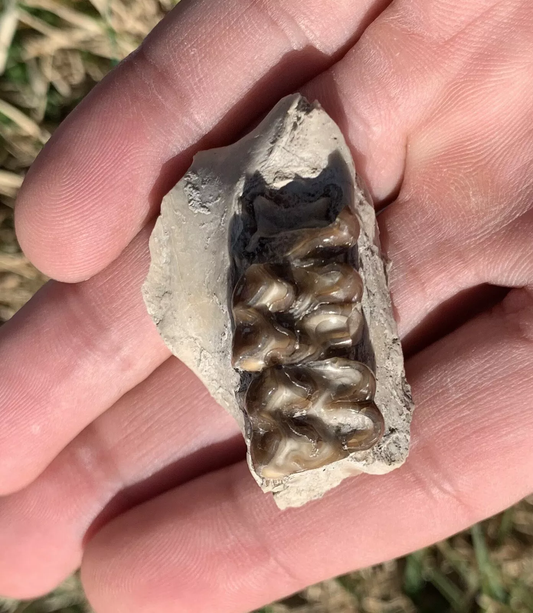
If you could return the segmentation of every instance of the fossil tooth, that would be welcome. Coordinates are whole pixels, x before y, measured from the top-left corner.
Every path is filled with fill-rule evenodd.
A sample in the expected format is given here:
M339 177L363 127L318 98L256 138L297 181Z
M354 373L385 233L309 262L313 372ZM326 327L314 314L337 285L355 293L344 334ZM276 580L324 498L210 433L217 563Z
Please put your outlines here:
M291 372L295 369L268 368L263 370L260 376L254 379L248 388L246 395L246 404L248 408L248 412L251 417L264 414L269 415L281 409L292 413L305 415L311 407L311 403L318 390L316 383L306 372L300 373L295 377Z
M317 103L312 104L297 94L282 99L254 131L231 146L197 154L190 169L163 201L161 213L150 239L151 267L142 291L149 312L169 349L199 376L216 400L235 417L246 439L250 472L265 492L272 492L279 507L297 506L319 497L349 476L363 472L381 475L401 465L407 457L413 404L404 371L402 351L395 325L373 205L353 165L352 156L338 127Z
M292 427L293 433L281 432L274 448L270 442L266 448L275 450L266 452L262 458L258 453L253 453L252 460L255 469L262 478L272 480L279 480L294 474L307 470L318 469L346 456L338 450L336 446L327 441L317 433L312 437L298 430L298 424L294 423ZM262 450L261 443L256 443ZM305 429L311 429L306 424Z
M334 253L338 250L348 249L356 244L359 232L359 223L356 216L346 206L331 225L324 227L306 229L299 232L293 231L294 240L294 244L289 251L289 256L295 261L302 258L317 257L325 257L324 252Z
M319 304L327 304L349 302L360 302L363 291L363 285L360 276L352 266L346 263L338 262L330 262L326 264L317 264L313 262L310 266L292 266L291 271L297 287L298 295L297 302L290 308L295 315L300 314Z
M341 348L351 348L359 337L363 323L361 314L357 305L349 303L341 304L321 304L310 312L302 317L297 326L305 332L311 345L317 348L319 355L326 354L330 349Z
M249 307L266 309L271 312L285 311L290 308L295 298L295 289L293 285L279 276L271 266L264 264L253 264L248 268L235 289L233 301L234 304L244 304Z
M233 338L233 358L232 363L234 367L246 371L255 372L273 364L277 364L289 361L297 346L297 341L294 333L277 324L274 319L265 315L256 309L240 306L234 309L235 328Z
M304 415L299 412L292 412L288 406L267 417L264 415L254 422L254 429L251 440L251 459L254 470L265 479L277 480L299 472L316 469L347 456L347 451L340 446L338 441L321 421L314 416Z
M384 434L384 422L382 414L373 401L376 387L373 373L363 363L343 358L333 358L297 366L288 366L265 369L253 380L248 389L245 402L252 430L251 449L251 461L256 472L264 478L278 479L293 473L315 469L348 456L350 452L367 450L376 444Z
M343 448L349 451L360 451L372 448L381 438L384 432L385 426L382 414L373 401L369 401L363 405L357 405L357 413L369 419L366 427L361 428L357 428L348 434L342 435L343 441ZM332 410L339 410L341 407L332 406Z

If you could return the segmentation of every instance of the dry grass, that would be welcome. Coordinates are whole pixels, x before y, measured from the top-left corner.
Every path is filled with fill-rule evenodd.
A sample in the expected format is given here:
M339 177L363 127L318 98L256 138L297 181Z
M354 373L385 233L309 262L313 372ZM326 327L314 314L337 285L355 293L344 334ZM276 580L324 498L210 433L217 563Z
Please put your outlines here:
M26 170L55 127L87 92L122 58L134 48L176 1L167 0L4 0L0 8L0 324L10 318L46 280L21 253L14 234L11 207ZM403 558L314 586L295 596L262 609L263 613L380 613L443 612L529 613L533 612L533 498L474 528L436 545ZM31 602L0 601L0 613L88 612L77 577L72 577L52 594Z

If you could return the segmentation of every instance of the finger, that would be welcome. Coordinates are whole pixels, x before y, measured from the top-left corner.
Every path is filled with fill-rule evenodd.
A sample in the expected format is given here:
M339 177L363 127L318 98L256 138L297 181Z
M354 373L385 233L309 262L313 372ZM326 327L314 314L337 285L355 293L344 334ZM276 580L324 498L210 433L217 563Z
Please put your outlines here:
M3 366L0 387L1 426L0 431L0 493L6 494L21 488L34 479L68 442L98 415L156 368L170 355L146 311L141 294L141 285L147 273L149 257L147 242L149 229L145 229L132 243L121 259L90 281L75 286L51 282L44 288L0 330L0 362Z
M95 274L113 260L156 211L161 198L190 161L191 154L201 144L220 144L231 138L251 120L281 96L331 64L366 24L390 0L366 0L355 5L348 0L337 2L332 12L324 0L281 2L277 1L229 0L223 2L199 1L182 3L149 35L143 45L98 86L61 126L29 172L18 199L16 214L17 232L23 249L34 264L48 275L64 281L80 281Z
M415 443L406 466L385 476L363 476L348 480L320 501L280 513L271 499L262 494L242 464L209 474L140 506L111 522L90 542L82 564L82 578L91 603L98 613L135 611L178 610L244 612L331 576L394 557L436 541L513 503L531 491L533 463L530 436L533 419L531 411L533 314L533 293L515 289L498 309L475 320L413 358L408 368L418 406L413 435Z
M52 589L79 566L85 538L104 523L128 508L194 477L244 457L244 445L236 423L209 395L197 378L176 359L170 358L140 385L124 396L108 411L89 426L62 452L38 479L24 490L0 500L0 593L19 598L35 597Z
M528 51L533 43L533 4L516 0L503 4L480 1L459 4L453 20L440 18L451 9L449 1L436 1L420 3L395 2L367 30L356 46L337 64L303 90L311 98L317 96L342 127L351 144L357 166L365 176L378 200L389 197L402 184L397 200L379 216L383 242L392 260L391 281L401 333L414 329L432 311L461 291L485 283L518 287L527 283L533 273L532 202L533 143L530 126L533 109L533 70Z

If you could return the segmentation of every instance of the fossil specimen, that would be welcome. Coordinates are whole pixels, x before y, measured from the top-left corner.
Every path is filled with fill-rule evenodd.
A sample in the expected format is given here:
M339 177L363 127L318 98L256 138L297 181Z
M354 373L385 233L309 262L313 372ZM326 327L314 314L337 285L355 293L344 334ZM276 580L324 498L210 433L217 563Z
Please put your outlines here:
M143 293L149 312L170 349L200 377L216 400L234 415L246 439L250 470L264 491L272 491L279 507L298 506L338 485L345 477L363 472L382 474L402 464L407 456L412 403L404 373L403 358L393 316L372 204L359 179L339 128L319 106L297 95L284 98L253 132L229 147L198 153L189 171L164 200L150 243L152 262Z
M335 197L320 197L320 207L311 205L311 209L321 211L318 219L306 218L302 228L293 227L282 190L276 193L277 202L262 195L256 197L250 207L243 206L242 217L253 216L246 223L257 229L239 251L238 244L232 249L236 268L244 268L233 293L233 366L242 371L260 374L245 383L247 389L242 403L250 428L250 458L254 471L264 479L282 479L298 472L320 468L352 453L369 449L379 441L384 431L383 415L373 401L376 385L374 373L361 362L350 359L364 332L364 317L359 306L363 293L362 279L355 269L352 251L356 245L360 229L356 214L346 205L336 214L336 210L346 202L341 191ZM264 219L274 218L276 209L284 209L283 226L277 228L271 223L267 234ZM261 260L267 252L268 263L255 262L246 267L247 259ZM325 222L334 215L334 220L326 225L315 225ZM277 249L268 244L275 240Z

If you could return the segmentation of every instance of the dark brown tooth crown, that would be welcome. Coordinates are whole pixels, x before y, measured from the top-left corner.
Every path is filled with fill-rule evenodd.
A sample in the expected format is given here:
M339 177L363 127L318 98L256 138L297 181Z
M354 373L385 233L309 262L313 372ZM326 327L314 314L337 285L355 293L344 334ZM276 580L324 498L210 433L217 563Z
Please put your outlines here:
M295 293L293 284L280 278L272 266L265 264L252 264L245 272L239 281L235 289L234 302L246 304L247 306L272 312L287 311L291 306L294 301Z
M298 231L299 237L288 254L293 261L314 257L320 258L321 254L328 251L333 252L339 252L344 251L356 245L360 229L360 226L356 216L346 207L340 213L334 222L328 226L320 228L311 228Z
M274 318L256 308L240 305L234 307L233 313L235 324L234 337L233 366L241 370L252 372L257 372L270 366L289 362L297 347L297 339L294 332L278 324Z
M350 358L361 337L365 324L360 304L364 285L350 258L360 231L357 216L345 206L330 225L276 232L275 219L263 221L252 240L255 248L260 240L282 239L285 249L277 262L258 262L250 264L237 281L233 294L233 366L240 371L254 373L248 382L243 404L251 427L250 456L256 472L265 479L281 479L293 473L319 468L354 453L370 449L381 439L385 426L382 414L374 402L376 383L374 374L366 365ZM268 210L268 198L260 196L255 200L256 209ZM329 199L323 198L315 202L314 209L325 207Z

